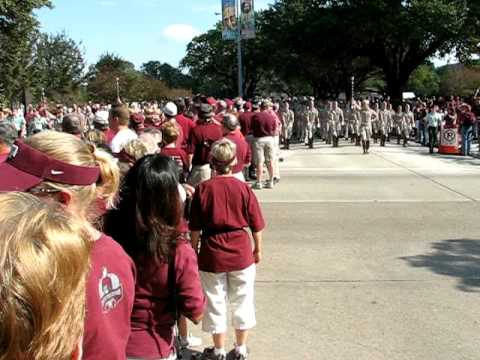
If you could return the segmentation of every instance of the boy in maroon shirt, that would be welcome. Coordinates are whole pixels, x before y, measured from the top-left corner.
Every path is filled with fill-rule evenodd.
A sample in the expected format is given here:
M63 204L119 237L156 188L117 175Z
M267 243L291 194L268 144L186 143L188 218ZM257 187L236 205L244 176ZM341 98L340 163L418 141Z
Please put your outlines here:
M162 129L162 136L163 146L161 150L161 154L171 157L176 163L179 167L180 173L180 181L181 183L185 182L186 177L188 173L189 169L188 155L186 153L182 148L178 148L176 143L179 135L179 129L175 124L169 123L164 125Z
M186 149L190 138L192 129L196 126L194 121L192 119L185 115L186 107L186 102L182 99L180 99L175 102L178 112L176 119L177 123L181 126L183 133L183 138L182 149Z
M209 161L210 150L213 143L222 138L223 134L222 127L215 122L213 118L214 116L213 108L208 104L201 104L199 111L199 121L196 126L192 131L190 140L188 146L187 151L189 155L189 162L192 167L189 183L193 186L196 186L206 180L210 179L211 175L211 171Z
M243 173L244 168L250 165L251 159L251 150L249 145L243 136L240 131L240 126L238 120L236 116L232 114L226 114L223 120L223 126L225 138L233 142L236 146L236 152L237 164L232 168L233 176L242 181L245 181L245 177Z
M205 359L226 360L225 344L227 327L227 308L226 299L229 298L233 308L233 324L236 334L236 345L231 356L237 360L247 359L246 342L248 331L256 325L254 302L255 263L260 263L262 255L262 234L265 224L260 207L255 195L248 185L233 177L232 170L236 163L236 146L229 140L223 139L214 144L211 153L211 164L216 176L198 186L192 201L190 226L193 249L198 250L198 244L201 236L201 245L198 257L201 281L207 298L207 308L202 325L203 330L213 335L214 348L206 348L203 354ZM244 229L248 227L252 230L255 246L253 250L249 233Z
M266 162L269 175L269 180L266 186L268 188L273 188L275 149L275 144L274 137L276 133L276 129L277 123L275 118L271 112L272 103L269 101L263 101L261 105L261 112L256 113L252 118L251 127L254 139L253 144L253 150L255 161L257 168L257 181L253 187L258 190L262 189L262 185L261 181L264 170L264 163Z

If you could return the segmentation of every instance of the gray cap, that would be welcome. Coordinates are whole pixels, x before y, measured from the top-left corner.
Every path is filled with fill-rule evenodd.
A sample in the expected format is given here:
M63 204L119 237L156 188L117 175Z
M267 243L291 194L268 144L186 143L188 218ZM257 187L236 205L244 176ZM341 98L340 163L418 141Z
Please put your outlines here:
M200 106L199 113L199 117L203 119L208 119L214 116L214 113L213 108L211 105L202 103Z
M10 123L6 121L0 121L0 142L2 142L9 146L13 145L14 141L18 138L18 132L14 126Z
M239 126L239 122L236 116L232 114L228 114L223 117L223 127L228 130L233 131L235 131Z

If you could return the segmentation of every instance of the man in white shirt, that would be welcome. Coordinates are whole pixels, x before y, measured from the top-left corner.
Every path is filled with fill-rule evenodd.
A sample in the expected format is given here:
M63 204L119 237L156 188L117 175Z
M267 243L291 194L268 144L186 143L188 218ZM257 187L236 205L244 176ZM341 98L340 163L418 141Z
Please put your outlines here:
M128 109L125 105L121 104L112 107L110 111L109 118L109 122L110 128L115 134L110 144L110 146L112 153L116 154L120 153L124 146L129 142L138 138L136 133L130 129L128 127L130 119L130 114Z
M442 122L443 117L438 111L438 106L434 105L436 106L431 107L426 117L427 126L428 126L429 141L429 145L430 153L433 153L433 150L436 145L438 138L438 129Z

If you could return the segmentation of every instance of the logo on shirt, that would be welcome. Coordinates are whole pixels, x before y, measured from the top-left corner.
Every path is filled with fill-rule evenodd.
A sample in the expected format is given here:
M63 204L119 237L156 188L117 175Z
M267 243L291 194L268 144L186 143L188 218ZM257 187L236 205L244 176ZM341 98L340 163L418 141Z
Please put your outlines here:
M108 273L106 266L102 270L102 277L99 282L99 294L102 306L103 313L107 313L114 310L123 297L123 288L119 278L116 274Z

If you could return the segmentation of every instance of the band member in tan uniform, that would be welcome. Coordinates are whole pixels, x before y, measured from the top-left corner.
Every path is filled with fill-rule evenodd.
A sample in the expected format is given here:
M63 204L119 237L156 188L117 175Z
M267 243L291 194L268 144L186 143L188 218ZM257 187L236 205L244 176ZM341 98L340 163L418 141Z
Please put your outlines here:
M370 139L372 135L372 121L376 119L376 113L374 110L370 109L368 100L363 100L362 102L360 114L360 132L363 150L363 154L368 154L369 149L370 145Z

